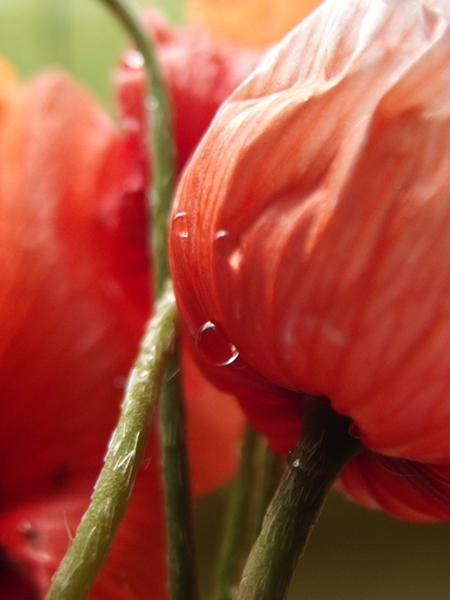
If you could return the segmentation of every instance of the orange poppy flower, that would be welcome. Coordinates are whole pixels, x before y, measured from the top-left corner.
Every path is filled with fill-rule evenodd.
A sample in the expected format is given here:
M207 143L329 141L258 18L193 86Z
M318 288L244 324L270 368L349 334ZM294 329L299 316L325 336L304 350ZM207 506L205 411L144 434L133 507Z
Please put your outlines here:
M284 452L297 443L304 394L328 398L335 411L349 417L367 450L348 465L339 482L354 499L368 506L380 506L403 519L422 520L450 519L450 404L447 393L450 380L450 316L447 299L450 281L450 13L447 3L437 0L409 0L405 2L328 0L284 40L239 90L224 104L194 156L180 186L171 224L171 262L180 312L199 360L214 381L239 395L249 420L269 437L275 449Z
M126 378L135 355L151 301L148 292L149 268L146 256L144 206L148 175L142 120L143 106L141 70L134 64L124 65L118 76L122 118L121 129L116 127L97 103L86 91L62 73L44 73L25 84L18 84L8 63L0 62L0 386L2 390L0 429L3 460L0 466L0 599L43 597L87 505L102 462L109 437L115 425ZM156 433L152 433L148 448L125 519L119 529L112 552L90 596L93 600L114 599L166 598L165 550ZM175 33L158 21L156 27L177 121L180 155L185 161L219 104L246 73L236 53L234 62L196 30ZM183 356L185 392L188 397L188 433L195 494L206 492L232 475L236 465L236 448L242 425L241 413L230 396L217 392L200 374L187 353ZM195 70L183 71L195 47ZM190 120L187 105L195 100ZM243 56L248 69L254 64ZM184 118L188 134L183 135Z

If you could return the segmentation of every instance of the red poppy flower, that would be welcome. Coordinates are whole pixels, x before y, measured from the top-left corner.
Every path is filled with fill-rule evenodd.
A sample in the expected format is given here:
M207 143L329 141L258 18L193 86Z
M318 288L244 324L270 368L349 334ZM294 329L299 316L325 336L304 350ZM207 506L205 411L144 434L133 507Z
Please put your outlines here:
M142 127L137 115L142 114L143 98L137 96L141 71L129 67L120 73L123 125L120 131L88 93L62 73L46 73L20 86L6 62L0 64L0 330L1 444L3 460L0 464L0 599L43 597L89 500L117 416L125 379L135 355L147 315L149 270L146 257L144 205L148 177ZM135 490L109 558L91 594L92 600L112 599L166 598L163 521L156 439L152 433L146 458L137 478ZM166 27L161 43L161 54L170 82L182 160L186 160L212 113L245 73L236 53L234 62L207 42L195 52L197 80L184 72L186 57L205 35L172 32ZM195 494L202 493L228 478L236 466L235 452L242 425L240 413L230 397L217 391L200 375L188 353L184 353L184 384L188 402L188 433ZM191 119L187 119L187 105L195 99ZM183 135L183 118L189 133Z
M296 28L223 106L196 153L180 185L171 224L171 262L180 312L204 370L223 388L237 392L249 420L269 437L275 449L284 452L297 443L304 394L328 398L335 410L353 420L354 430L368 449L347 466L339 482L349 495L365 505L382 508L404 519L421 520L450 519L450 357L450 315L447 298L450 291L450 14L447 3L431 0L409 0L405 2L328 0Z

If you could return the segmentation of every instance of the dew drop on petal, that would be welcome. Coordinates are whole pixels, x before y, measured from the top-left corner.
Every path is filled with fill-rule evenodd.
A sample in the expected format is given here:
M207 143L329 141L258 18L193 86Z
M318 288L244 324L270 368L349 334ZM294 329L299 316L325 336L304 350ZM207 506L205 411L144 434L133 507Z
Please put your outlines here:
M224 257L228 259L230 254L233 252L237 245L239 240L238 236L224 229L221 229L215 232L214 239L214 248L215 252Z
M240 256L239 244L240 240L239 236L224 229L219 229L214 236L214 251L220 262L227 262L232 269L237 269L240 261L236 261L236 256Z
M188 216L185 211L181 211L174 215L172 222L172 232L176 235L181 238L188 238Z
M239 353L235 346L223 337L217 330L216 326L211 321L207 321L200 329L197 335L196 342L196 346L198 351L201 356L216 366L224 366L229 365L235 361L238 357Z
M123 56L123 61L125 65L132 69L141 69L144 65L144 59L141 53L134 49L128 49Z

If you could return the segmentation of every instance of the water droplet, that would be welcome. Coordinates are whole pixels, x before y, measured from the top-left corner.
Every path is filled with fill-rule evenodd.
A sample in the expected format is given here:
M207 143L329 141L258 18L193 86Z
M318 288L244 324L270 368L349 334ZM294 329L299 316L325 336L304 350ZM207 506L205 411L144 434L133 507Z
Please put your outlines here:
M224 366L229 365L235 361L238 357L239 353L235 346L223 337L218 331L214 323L208 320L200 329L197 336L196 343L197 349L201 355L216 366Z
M358 428L354 422L353 422L349 425L348 432L349 436L351 437L359 440L360 438L359 432Z
M297 449L292 449L294 450L289 451L286 458L287 458L288 465L292 468L297 469L301 467L301 461Z
M224 229L219 229L214 236L214 249L216 254L219 259L227 261L233 270L238 268L240 263L241 253L240 249L238 248L240 240L239 236Z
M134 49L128 49L123 56L123 61L128 68L137 69L141 69L144 65L144 59L141 53Z
M172 220L172 229L173 233L179 237L184 238L188 238L188 214L184 211L176 213Z
M28 541L31 546L37 546L39 538L38 532L29 521L21 521L18 526L18 530L23 537Z
M237 236L224 229L220 229L215 233L214 237L215 249L229 256L230 251L233 251L237 244L238 238Z

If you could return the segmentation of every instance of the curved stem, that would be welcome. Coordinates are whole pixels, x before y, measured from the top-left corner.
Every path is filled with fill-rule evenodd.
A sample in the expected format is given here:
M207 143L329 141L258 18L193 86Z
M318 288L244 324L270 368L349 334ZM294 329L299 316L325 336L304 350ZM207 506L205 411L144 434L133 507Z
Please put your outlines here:
M252 550L243 574L237 597L238 600L283 600L286 596L288 587L298 559L307 543L311 531L318 517L324 501L334 481L350 458L363 450L361 443L349 435L350 420L335 413L327 400L314 398L306 400L303 415L302 434L298 446L289 454L288 461L290 466L287 470L266 515L261 532Z
M171 356L166 372L170 378L162 389L159 412L159 424L162 459L168 553L170 600L195 600L198 596L195 556L191 493L185 434L185 417L182 397L178 355L178 350Z
M177 315L173 293L170 287L156 305L154 316L150 321L141 345L140 352L129 379L118 425L110 441L104 466L96 483L90 505L78 527L74 540L53 578L46 600L82 600L86 598L100 568L106 559L116 531L123 517L145 449L152 417L159 396L162 378L175 341Z
M149 195L152 229L150 254L153 258L155 297L159 296L169 275L169 270L167 256L167 231L168 217L173 196L175 183L174 157L175 153L172 134L171 111L169 99L151 40L150 34L143 29L138 15L131 4L125 0L101 0L116 16L130 35L143 58L150 92L146 101L150 113L149 144L152 154L152 185Z

